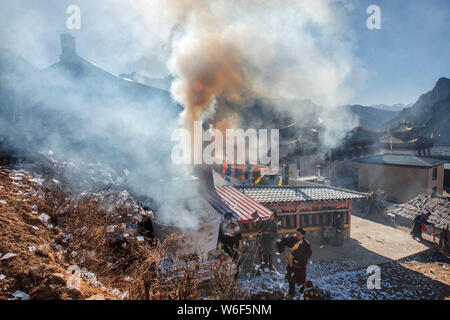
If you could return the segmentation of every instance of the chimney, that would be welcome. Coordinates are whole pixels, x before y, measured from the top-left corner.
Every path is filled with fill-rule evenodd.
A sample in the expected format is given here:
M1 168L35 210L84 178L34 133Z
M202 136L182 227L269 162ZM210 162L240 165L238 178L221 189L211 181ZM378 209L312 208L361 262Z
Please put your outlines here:
M77 56L76 52L75 37L67 33L60 34L61 50L60 60L71 60Z

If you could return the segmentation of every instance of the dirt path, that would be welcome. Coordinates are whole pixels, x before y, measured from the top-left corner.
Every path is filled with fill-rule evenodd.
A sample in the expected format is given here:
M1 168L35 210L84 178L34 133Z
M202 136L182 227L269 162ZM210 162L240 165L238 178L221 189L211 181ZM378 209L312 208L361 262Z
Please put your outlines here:
M379 264L398 259L420 252L429 248L430 244L429 242L422 243L412 239L409 233L385 224L369 220L356 216L352 216L351 235L351 239L345 241L343 246L337 247L329 245L312 244L313 252L312 260L320 262L341 262L346 264L348 268L354 269L374 264Z
M313 254L308 269L308 278L318 287L331 293L331 298L347 300L356 299L381 300L412 299L450 299L450 283L449 260L442 255L426 253L416 254L432 247L432 242L428 241L422 243L412 239L407 229L398 229L387 220L375 221L353 216L352 220L351 239L345 241L343 246L336 247L317 243L312 243ZM277 266L281 272L280 276L266 273L244 280L243 284L251 289L255 294L265 292L269 294L270 299L277 299L277 294L287 290L287 283L284 279L285 254L277 255ZM367 284L368 275L366 268L371 265L379 265L381 274L381 289L368 289Z

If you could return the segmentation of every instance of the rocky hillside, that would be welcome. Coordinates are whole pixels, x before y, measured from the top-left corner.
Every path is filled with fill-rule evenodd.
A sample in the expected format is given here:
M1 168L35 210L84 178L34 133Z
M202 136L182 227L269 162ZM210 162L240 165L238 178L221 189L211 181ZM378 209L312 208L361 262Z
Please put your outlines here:
M397 126L399 121L406 120L415 126L421 126L426 125L425 135L429 136L433 134L435 138L435 145L449 145L450 137L450 79L446 78L440 78L432 90L420 96L416 103L411 108L406 108L396 117L385 124L389 127L393 127Z
M44 150L53 150L62 155L69 153L69 157L78 156L94 161L125 162L130 167L136 161L151 162L147 159L142 159L145 155L137 155L136 150L144 146L159 144L160 148L154 150L159 157L170 155L170 146L159 141L170 141L170 135L177 124L176 120L182 108L173 102L169 92L143 84L123 79L105 71L93 63L82 58L75 51L63 54L58 62L44 69L38 69L13 52L2 50L0 54L0 158L5 155L16 157L25 158ZM131 145L130 140L136 145Z
M343 109L352 114L359 120L359 126L369 130L375 130L373 131L381 130L385 130L384 124L399 115L397 111L385 110L373 107L364 106L360 105L349 105L347 106L342 106L337 108L341 110Z
M407 107L411 107L413 105L411 102L411 104L404 105L406 104L398 104L388 105L382 104L369 106L376 109L391 111L396 111L398 112L403 110L403 109Z
M73 167L66 163L59 163L50 158L25 166L17 167L0 165L0 300L58 300L81 299L96 300L113 299L154 300L242 299L240 288L233 280L233 274L227 266L229 260L223 259L224 265L219 265L221 260L217 259L205 265L196 260L191 263L168 259L167 249L171 240L161 242L154 238L150 221L153 212L148 210L126 190L122 179L126 174L107 168L86 163L78 181L68 180L67 173ZM205 272L209 272L211 284L201 287ZM85 189L88 185L96 185L95 190Z

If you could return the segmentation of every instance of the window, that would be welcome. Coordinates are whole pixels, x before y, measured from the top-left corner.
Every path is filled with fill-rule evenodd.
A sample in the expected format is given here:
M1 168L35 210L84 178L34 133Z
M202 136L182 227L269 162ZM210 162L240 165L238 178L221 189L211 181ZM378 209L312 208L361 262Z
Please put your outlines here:
M434 187L433 186L432 191L433 194L437 194L437 189L438 188Z
M436 180L437 178L437 167L433 168L433 180Z

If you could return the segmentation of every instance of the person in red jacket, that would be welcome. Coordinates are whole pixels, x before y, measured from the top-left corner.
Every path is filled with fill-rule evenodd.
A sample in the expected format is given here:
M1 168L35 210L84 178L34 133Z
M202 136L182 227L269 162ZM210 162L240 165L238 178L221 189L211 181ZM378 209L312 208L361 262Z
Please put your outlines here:
M293 236L282 238L277 244L277 248L281 254L287 246L288 248L287 255L286 278L289 284L289 290L288 295L289 299L293 299L295 292L295 285L298 284L301 286L301 290L304 290L304 285L306 281L307 264L312 254L311 245L305 238L305 232L303 228L298 228L296 234Z

